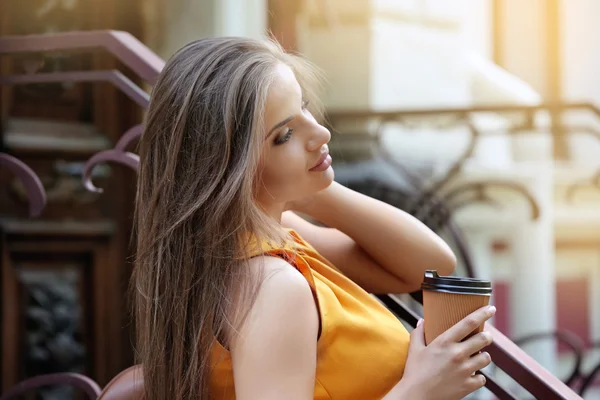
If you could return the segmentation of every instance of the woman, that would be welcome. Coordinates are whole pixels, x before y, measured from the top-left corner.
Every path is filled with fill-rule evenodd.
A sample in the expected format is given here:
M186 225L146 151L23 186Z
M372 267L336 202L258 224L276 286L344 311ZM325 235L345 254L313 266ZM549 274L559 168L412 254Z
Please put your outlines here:
M461 342L466 335L493 315L493 307L479 310L425 348L421 324L410 336L399 321L367 293L402 293L419 289L425 269L436 269L443 274L451 274L456 260L445 242L408 214L335 184L327 145L331 135L312 115L320 115L315 96L315 74L306 61L283 52L275 43L237 38L203 39L185 46L168 61L155 86L140 147L141 163L136 203L138 249L134 279L139 359L144 368L146 399L156 399L458 399L483 386L484 378L472 373L490 363L489 354L479 352L492 341L486 332ZM307 222L289 210L306 213L330 227L323 229Z

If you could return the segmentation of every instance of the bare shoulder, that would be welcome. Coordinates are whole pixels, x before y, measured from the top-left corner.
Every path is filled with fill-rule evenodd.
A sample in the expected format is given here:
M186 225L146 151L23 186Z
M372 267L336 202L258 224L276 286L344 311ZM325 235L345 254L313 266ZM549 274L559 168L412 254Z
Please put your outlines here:
M288 289L299 286L305 287L310 290L308 283L299 271L292 265L283 259L275 256L260 256L249 259L249 267L258 273L261 271L262 275L261 290L267 290L272 286L277 286L281 285L290 286Z
M281 259L274 257L258 257L250 261L250 268L264 268L264 278L249 313L232 341L231 352L233 362L236 396L241 399L252 398L270 399L283 398L292 393L297 394L299 399L312 398L316 365L316 353L319 319L316 305L308 282L293 266Z
M301 322L312 326L315 318L318 326L318 318L317 309L310 286L302 274L293 266L281 258L268 256L252 258L249 263L249 268L262 271L262 280L255 301L251 308L249 316L244 323L240 330L252 330L252 325L258 323L265 328L264 323L271 322L283 323L295 319L299 316L307 318Z

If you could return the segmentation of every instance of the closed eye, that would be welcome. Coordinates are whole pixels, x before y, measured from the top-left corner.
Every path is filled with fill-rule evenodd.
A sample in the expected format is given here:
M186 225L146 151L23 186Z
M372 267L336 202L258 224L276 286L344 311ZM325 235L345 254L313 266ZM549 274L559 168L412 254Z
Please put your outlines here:
M294 130L295 129L287 128L287 130L283 134L278 136L274 141L275 146L276 145L280 145L288 141L291 137ZM303 112L306 111L310 101L304 100L303 99L301 108Z
M280 145L286 142L291 138L293 131L293 129L289 128L287 128L287 129L283 135L279 135L274 141L275 146L276 145Z

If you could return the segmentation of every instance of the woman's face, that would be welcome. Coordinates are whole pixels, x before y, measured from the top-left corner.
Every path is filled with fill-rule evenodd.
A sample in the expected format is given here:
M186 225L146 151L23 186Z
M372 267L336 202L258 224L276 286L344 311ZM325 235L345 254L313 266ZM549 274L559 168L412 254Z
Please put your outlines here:
M281 211L287 202L299 200L326 188L332 183L334 175L327 145L331 136L329 131L317 122L306 107L301 88L292 70L284 64L279 64L276 69L276 78L269 91L266 103L264 140L258 177L262 181L259 185L258 200L266 210Z

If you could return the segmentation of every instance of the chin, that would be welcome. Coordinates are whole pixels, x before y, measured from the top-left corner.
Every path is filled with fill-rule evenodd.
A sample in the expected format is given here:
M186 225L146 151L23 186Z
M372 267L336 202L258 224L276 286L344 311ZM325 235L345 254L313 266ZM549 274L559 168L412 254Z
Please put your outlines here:
M330 186L334 181L335 175L334 171L332 167L330 167L325 171L323 171L323 173L321 177L322 181L322 184L319 190L323 190Z
M331 167L324 173L326 173L329 179L329 183L328 186L332 184L335 178L335 173L333 167Z

